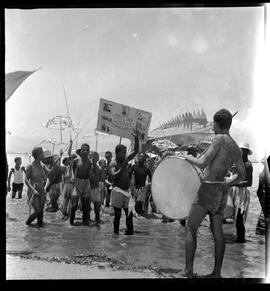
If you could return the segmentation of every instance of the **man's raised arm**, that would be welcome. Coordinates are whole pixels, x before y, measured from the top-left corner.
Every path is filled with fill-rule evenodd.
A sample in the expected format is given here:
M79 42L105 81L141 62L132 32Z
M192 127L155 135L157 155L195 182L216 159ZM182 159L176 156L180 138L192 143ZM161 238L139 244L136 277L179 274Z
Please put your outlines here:
M127 156L126 161L128 162L134 158L139 151L139 133L137 129L135 129L137 130L133 129L134 133L132 135L135 139L133 152L132 152Z
M68 150L68 156L70 157L71 156L72 146L73 142L71 138L70 141L70 142Z

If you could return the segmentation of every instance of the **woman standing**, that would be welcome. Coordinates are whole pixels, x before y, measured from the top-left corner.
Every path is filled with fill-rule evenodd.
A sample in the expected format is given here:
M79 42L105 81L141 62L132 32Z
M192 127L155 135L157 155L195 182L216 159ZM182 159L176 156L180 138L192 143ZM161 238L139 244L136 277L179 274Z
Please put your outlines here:
M46 200L46 193L44 188L47 176L45 175L50 171L45 166L40 163L44 158L44 153L42 147L37 147L32 150L32 155L34 159L33 163L28 166L26 170L26 177L25 182L28 187L27 196L28 194L28 201L29 205L31 204L35 212L29 216L26 222L26 225L30 225L37 217L37 225L42 228L43 224L43 213Z

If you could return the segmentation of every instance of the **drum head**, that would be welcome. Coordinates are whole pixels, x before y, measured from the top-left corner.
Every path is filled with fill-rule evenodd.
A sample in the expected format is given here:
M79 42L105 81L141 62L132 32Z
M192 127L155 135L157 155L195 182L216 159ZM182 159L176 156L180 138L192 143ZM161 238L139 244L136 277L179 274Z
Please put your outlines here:
M187 161L180 157L174 156L169 156L158 165L153 175L152 182L152 193L154 201L159 210L166 216L173 219L178 219L185 218L188 214L192 203L196 196L201 183L198 173L195 168Z

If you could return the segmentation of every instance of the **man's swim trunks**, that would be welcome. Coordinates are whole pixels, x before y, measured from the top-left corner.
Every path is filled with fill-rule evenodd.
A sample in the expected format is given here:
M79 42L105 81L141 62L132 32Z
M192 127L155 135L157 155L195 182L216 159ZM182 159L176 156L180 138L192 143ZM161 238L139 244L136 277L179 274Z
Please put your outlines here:
M197 202L200 206L204 207L211 215L216 215L218 214L223 215L223 213L227 203L228 194L229 190L229 186L223 183L218 182L216 183L212 183L202 182L202 183L198 191L198 194L195 203Z

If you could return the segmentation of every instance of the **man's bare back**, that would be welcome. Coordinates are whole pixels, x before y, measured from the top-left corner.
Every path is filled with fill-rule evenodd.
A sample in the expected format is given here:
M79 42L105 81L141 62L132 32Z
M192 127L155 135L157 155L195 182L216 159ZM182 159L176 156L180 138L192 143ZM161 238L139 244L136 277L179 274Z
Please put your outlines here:
M229 134L217 134L212 142L212 143L205 155L210 157L208 166L206 166L203 178L204 181L210 181L212 182L219 181L223 182L227 173L234 163L235 164L241 162L238 160L242 159L242 154L240 149L236 143Z
M205 277L217 278L221 278L221 269L225 248L225 242L222 229L223 216L225 207L227 202L228 192L230 186L236 185L246 177L246 173L242 157L242 151L228 133L232 122L232 115L227 109L221 109L213 116L213 129L215 136L210 146L206 152L198 158L186 155L185 159L197 166L204 169L204 173L203 182L198 190L198 194L190 210L186 226L186 240L185 244L186 256L186 260L185 273L188 277L193 276L193 267L196 248L197 230L206 215L210 213L210 221L215 243L215 262L213 272ZM234 164L236 170L234 174L229 177L225 176Z

